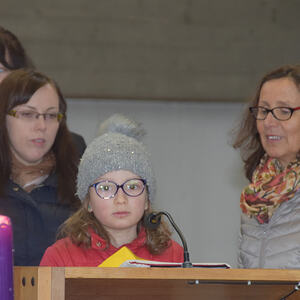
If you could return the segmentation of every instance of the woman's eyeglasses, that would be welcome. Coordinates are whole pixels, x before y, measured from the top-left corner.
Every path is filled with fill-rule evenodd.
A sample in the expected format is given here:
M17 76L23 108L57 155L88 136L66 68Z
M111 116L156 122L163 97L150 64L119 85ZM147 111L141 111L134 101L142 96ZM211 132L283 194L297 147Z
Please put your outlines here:
M39 113L34 111L28 110L12 110L8 112L8 115L12 116L19 119L26 121L32 121L37 119L41 116L43 117L45 121L50 122L60 122L63 118L63 114L59 112Z
M272 109L269 109L262 106L259 106L255 107L250 107L249 109L252 114L256 120L265 120L269 112L270 113L271 112L274 118L281 121L285 121L290 119L295 111L300 109L300 107L291 108L289 107L276 107Z

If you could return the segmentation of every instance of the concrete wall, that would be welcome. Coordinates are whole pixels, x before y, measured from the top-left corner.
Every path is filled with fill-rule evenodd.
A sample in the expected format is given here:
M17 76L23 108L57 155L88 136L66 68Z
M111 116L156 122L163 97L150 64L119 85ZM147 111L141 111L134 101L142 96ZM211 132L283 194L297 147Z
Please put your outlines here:
M300 1L294 0L229 0L225 1L199 0L58 0L25 1L11 0L1 2L0 23L13 31L19 36L34 59L39 69L56 78L67 96L85 97L132 99L149 99L242 100L252 92L252 84L268 70L282 64L299 62L300 45L299 41L300 9Z

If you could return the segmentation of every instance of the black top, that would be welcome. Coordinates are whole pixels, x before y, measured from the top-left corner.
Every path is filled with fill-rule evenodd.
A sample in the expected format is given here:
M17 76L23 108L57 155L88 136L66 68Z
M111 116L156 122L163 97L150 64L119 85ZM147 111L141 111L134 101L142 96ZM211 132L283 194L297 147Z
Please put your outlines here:
M7 196L0 199L0 214L10 217L13 229L14 253L14 265L29 266L34 266L39 265L41 259L44 252L48 246L55 242L58 227L68 218L73 211L67 205L63 205L58 202L57 193L57 183L55 175L51 175L46 179L44 183L40 185L29 193L28 193L16 184L11 181L9 181L6 191Z
M74 211L67 205L59 203L57 192L57 178L55 174L52 174L41 184L29 193L25 191L18 185L10 180L7 185L6 190L5 197L0 198L0 215L4 215L10 217L13 229L14 253L14 265L21 266L35 266L39 265L41 259L47 247L54 243L56 239L56 235L59 227ZM83 137L72 132L72 137L81 157L86 147Z

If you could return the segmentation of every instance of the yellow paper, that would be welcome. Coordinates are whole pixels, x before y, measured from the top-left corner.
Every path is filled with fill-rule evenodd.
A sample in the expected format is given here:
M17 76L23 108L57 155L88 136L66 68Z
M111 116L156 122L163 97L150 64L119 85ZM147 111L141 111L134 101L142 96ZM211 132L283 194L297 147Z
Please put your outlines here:
M132 251L125 246L124 246L100 264L98 267L118 267L123 263L128 260L141 260L141 258L137 257Z

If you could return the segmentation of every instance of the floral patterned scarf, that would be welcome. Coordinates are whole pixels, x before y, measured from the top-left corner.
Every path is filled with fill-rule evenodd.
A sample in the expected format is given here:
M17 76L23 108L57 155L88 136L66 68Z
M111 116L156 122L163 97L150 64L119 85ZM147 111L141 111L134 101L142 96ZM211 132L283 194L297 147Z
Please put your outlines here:
M252 183L243 189L240 201L241 211L251 217L255 217L260 224L268 223L275 210L279 207L281 203L287 201L293 197L296 192L300 187L300 160L295 161L290 163L287 167L283 169L277 159L270 158L265 154L260 163L254 172L252 178Z

